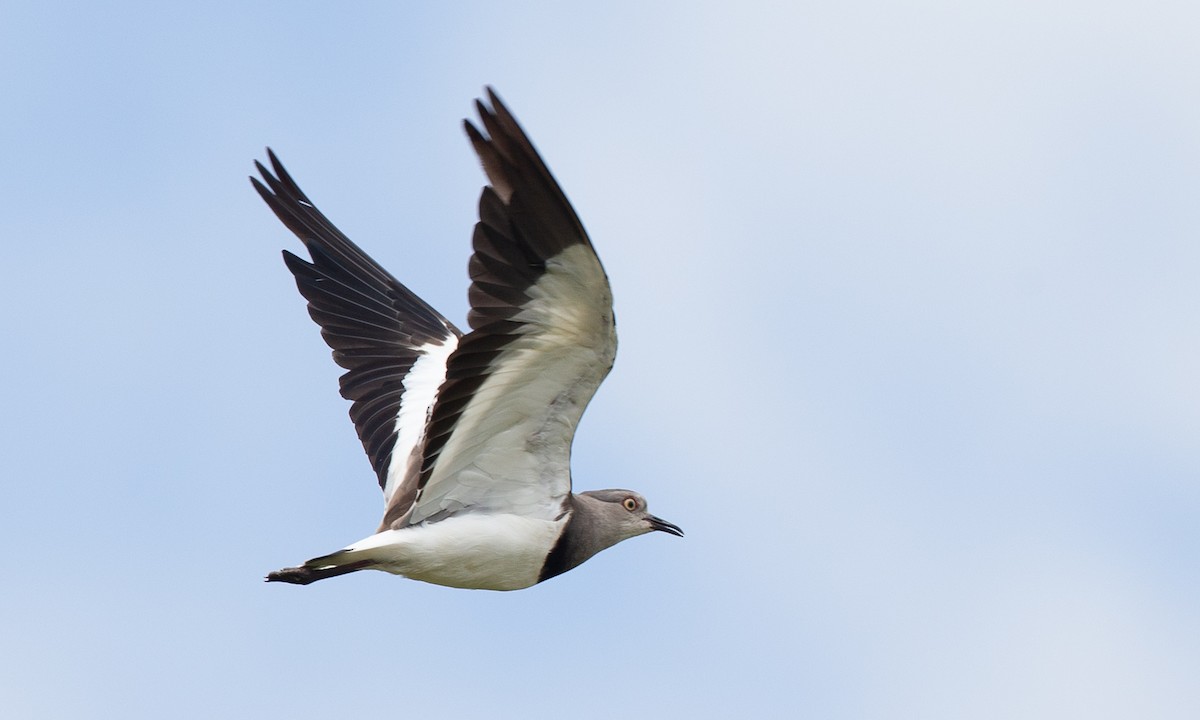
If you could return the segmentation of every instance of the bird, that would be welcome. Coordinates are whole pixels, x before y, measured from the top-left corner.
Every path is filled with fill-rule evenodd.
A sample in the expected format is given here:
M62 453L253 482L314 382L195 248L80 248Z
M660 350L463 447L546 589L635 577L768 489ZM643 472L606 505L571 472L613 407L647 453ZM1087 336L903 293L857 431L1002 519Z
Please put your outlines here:
M680 527L651 514L643 495L625 488L573 492L570 456L575 431L585 408L612 367L618 345L609 279L576 212L521 126L491 87L474 103L481 126L464 119L463 127L488 179L480 197L469 265L469 332L463 333L340 232L308 199L269 147L270 169L255 161L260 178L249 178L262 199L308 250L308 261L284 249L283 259L339 367L341 395L351 402L350 416L384 494L384 515L375 533L342 549L267 574L266 581L303 585L369 568L452 588L510 591L527 588L575 568L599 552L629 538L655 531L682 536Z

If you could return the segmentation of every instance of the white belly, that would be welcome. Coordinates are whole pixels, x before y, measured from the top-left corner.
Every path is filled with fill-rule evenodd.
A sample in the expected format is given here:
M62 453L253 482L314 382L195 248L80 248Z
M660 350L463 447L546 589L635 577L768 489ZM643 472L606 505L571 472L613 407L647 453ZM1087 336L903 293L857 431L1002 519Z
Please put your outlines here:
M347 547L358 558L370 558L376 562L375 568L426 582L453 587L498 590L517 590L536 584L545 559L562 530L566 520L550 521L510 515L466 514L428 524L381 532Z

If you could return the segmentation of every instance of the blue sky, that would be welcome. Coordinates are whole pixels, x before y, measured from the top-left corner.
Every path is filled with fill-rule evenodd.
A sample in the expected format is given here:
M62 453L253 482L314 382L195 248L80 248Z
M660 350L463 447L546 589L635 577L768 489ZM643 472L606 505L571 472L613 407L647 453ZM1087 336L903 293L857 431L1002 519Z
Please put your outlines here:
M1200 716L1200 378L1200 47L1200 9L1186 2L607 3L584 9L546 3L445 3L435 9L377 3L59 4L8 2L0 26L0 241L5 249L5 351L0 358L3 571L0 714L11 718L558 717L573 698L572 717L1103 718ZM458 125L485 84L494 84L525 125L585 221L613 282L621 345L615 369L586 415L574 451L576 488L633 487L689 535L634 539L537 588L510 594L450 590L367 572L302 588L262 584L263 573L345 545L375 528L381 498L336 389L336 369L278 255L298 246L244 179L270 144L316 203L359 244L453 320L465 317L468 245L482 175Z

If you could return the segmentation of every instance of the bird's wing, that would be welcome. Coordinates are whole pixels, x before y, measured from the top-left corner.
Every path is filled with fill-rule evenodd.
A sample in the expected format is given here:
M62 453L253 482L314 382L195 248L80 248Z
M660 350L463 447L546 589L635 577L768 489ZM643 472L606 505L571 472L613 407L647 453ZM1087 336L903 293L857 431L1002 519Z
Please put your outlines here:
M388 508L412 502L421 465L423 439L430 412L446 373L446 362L462 335L453 325L393 277L335 227L306 197L273 153L267 149L273 172L256 162L262 181L251 177L253 185L282 222L304 243L312 259L310 263L285 250L283 255L302 295L308 300L309 314L321 326L323 339L332 348L334 361L348 371L339 378L341 395L352 402L350 414L382 488ZM408 497L397 488L409 488ZM405 483L406 475L413 475L413 481Z
M616 336L609 281L580 221L556 181L512 115L489 88L490 107L476 102L484 132L464 121L466 131L491 183L482 192L470 266L470 331L450 357L445 380L433 409L424 446L415 502L411 509L393 502L385 515L383 527L396 527L439 519L461 511L506 512L552 520L561 517L570 488L570 448L575 429L588 402L612 365L616 350Z

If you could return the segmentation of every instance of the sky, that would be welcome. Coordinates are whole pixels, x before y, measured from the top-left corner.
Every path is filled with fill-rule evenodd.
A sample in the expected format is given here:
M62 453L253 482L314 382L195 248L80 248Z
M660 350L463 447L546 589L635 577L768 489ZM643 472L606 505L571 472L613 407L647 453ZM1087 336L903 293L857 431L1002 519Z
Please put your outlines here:
M0 12L0 242L4 248L0 516L0 716L19 718L648 717L954 718L1200 718L1200 202L1200 6L1189 2L892 2L326 3L49 3L12 0ZM585 415L573 451L575 489L632 487L688 535L637 537L546 583L517 593L452 590L367 571L303 587L262 583L265 573L344 546L374 531L383 503L336 386L338 373L279 255L300 247L245 179L270 145L318 207L389 270L456 323L465 319L469 241L483 176L459 125L489 83L516 113L577 208L612 280L621 345L615 368Z

